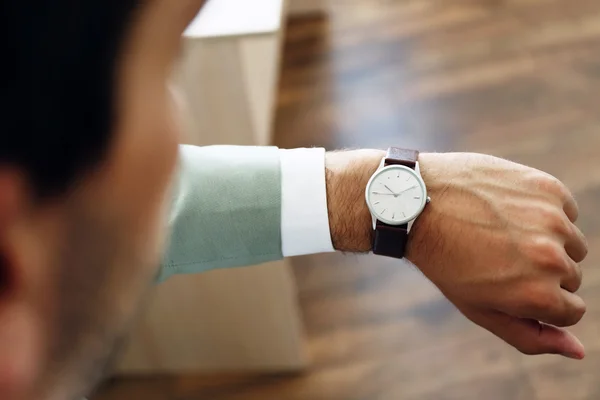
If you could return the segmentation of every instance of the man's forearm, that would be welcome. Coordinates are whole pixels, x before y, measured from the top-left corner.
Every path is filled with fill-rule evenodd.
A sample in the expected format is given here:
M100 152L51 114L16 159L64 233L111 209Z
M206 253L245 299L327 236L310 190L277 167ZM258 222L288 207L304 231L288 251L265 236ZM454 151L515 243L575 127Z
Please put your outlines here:
M326 154L326 175L328 208L332 241L335 249L339 251L350 252L367 252L371 250L373 237L372 220L371 215L365 201L365 189L370 178L377 169L382 159L385 155L385 151L373 150L355 150L351 151L331 152Z

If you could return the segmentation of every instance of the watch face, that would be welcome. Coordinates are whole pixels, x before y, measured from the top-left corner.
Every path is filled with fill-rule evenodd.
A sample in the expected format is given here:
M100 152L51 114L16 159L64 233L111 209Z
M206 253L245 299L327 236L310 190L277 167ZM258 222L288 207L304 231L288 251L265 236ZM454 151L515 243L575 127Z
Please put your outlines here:
M391 225L402 225L416 218L424 209L427 199L427 194L424 182L420 176L413 170L407 167L399 165L392 165L384 168L375 173L367 185L366 196L368 207L378 220Z

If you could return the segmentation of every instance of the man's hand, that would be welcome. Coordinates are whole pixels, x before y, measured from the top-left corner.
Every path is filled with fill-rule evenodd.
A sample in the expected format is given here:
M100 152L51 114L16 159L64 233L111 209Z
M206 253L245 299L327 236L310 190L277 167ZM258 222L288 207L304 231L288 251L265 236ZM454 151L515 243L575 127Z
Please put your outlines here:
M537 170L489 156L470 154L423 154L420 160L422 173L432 199L427 211L415 224L408 250L408 257L469 319L500 337L526 354L557 353L573 358L583 358L584 352L583 345L573 336L559 328L576 324L584 315L586 308L582 299L574 294L581 285L582 273L578 264L587 256L587 244L582 234L574 224L578 216L577 205L567 188L553 177Z
M485 328L526 354L554 353L577 359L584 357L583 345L562 327L575 325L585 313L585 302L574 293L580 288L582 273L578 264L587 256L587 243L575 224L578 212L576 203L566 187L553 177L540 171L497 158L476 154L457 153L453 154L422 154L420 158L421 170L432 201L413 226L406 257L419 268L467 318ZM381 152L360 151L329 154L327 162L330 221L334 245L339 251L369 251L372 235L369 212L364 202L364 186L383 156Z

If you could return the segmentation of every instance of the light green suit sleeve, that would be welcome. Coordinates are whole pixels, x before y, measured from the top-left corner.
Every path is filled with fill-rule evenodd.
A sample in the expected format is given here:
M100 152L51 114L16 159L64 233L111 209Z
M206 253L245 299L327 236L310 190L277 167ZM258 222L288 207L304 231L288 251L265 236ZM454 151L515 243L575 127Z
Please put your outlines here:
M210 146L206 147L180 146L180 167L177 179L169 222L171 234L167 251L158 279L162 281L175 274L204 272L213 269L253 265L282 258L281 234L281 175L279 150L275 147L229 146Z

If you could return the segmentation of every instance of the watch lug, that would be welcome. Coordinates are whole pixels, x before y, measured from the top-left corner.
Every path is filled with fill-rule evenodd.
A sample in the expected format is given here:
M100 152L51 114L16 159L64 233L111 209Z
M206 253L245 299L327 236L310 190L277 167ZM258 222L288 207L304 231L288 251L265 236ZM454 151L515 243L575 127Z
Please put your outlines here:
M383 158L382 159L378 168L378 170L379 170L385 167L385 160L387 159Z

